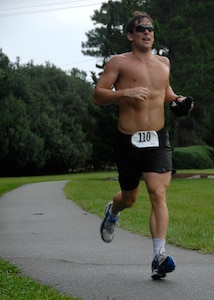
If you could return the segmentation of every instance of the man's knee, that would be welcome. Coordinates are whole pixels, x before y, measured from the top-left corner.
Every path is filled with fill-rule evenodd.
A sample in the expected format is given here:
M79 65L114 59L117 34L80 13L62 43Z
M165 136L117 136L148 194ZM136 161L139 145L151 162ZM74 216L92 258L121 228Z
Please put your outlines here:
M136 200L137 199L126 199L125 201L124 199L124 203L126 207L127 208L131 208L134 204Z
M163 187L155 187L157 188L148 190L149 195L151 200L153 203L158 205L159 204L164 203L166 200L166 189Z
M131 208L134 204L136 202L138 189L136 189L132 191L123 191L122 193L123 203L124 201L124 206L127 208Z
M165 196L165 188L163 187L157 187L153 189L151 189L147 192L149 192L149 196L150 195L157 198L162 197L164 194Z

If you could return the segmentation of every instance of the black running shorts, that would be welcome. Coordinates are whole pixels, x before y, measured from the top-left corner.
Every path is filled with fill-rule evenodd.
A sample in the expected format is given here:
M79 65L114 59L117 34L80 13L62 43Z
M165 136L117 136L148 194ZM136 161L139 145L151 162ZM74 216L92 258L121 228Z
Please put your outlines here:
M119 182L122 189L128 191L133 189L137 187L144 172L149 172L164 173L172 170L172 149L169 140L169 136L167 130L164 128L157 132L159 139L159 147L139 148L132 145L131 140L132 135L124 134L119 131L116 138L116 163L119 175Z

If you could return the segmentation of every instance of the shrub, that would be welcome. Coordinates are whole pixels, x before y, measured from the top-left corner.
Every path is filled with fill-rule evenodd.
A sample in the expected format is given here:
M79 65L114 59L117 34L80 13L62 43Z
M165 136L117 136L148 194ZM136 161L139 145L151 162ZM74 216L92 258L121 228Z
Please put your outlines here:
M209 146L189 146L187 147L183 147L175 148L173 151L172 158L173 164L173 168L178 169L206 169L213 168L214 166L214 148Z

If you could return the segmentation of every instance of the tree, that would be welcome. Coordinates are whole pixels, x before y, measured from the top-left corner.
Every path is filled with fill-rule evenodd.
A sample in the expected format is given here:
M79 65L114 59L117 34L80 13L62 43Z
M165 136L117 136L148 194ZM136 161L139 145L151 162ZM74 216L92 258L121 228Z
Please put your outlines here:
M182 146L194 144L203 144L214 145L213 130L213 113L214 105L212 100L213 96L214 82L213 76L214 70L213 56L214 50L214 37L213 32L214 24L214 20L212 16L214 9L214 2L210 0L204 1L183 0L181 1L169 0L162 2L158 0L132 1L126 1L123 0L114 2L110 1L102 4L100 11L96 11L91 18L97 26L86 34L88 41L82 44L84 54L103 58L103 64L99 67L102 69L109 57L117 53L128 51L129 47L125 38L124 40L124 23L132 14L136 10L145 10L152 16L155 24L155 31L156 41L154 47L157 53L169 57L171 64L171 82L175 93L194 96L195 102L195 107L191 114L192 118L184 117L179 120L175 120L171 114L166 110L166 124L170 130L170 134L173 144ZM92 73L95 84L97 80L96 75Z
M124 0L120 1L109 1L102 4L100 10L95 10L94 14L91 18L95 25L100 25L86 33L88 39L86 42L82 42L82 51L84 55L88 55L103 58L103 63L102 68L105 64L107 59L112 55L122 53L130 50L130 45L126 38L124 34L125 24L132 14L134 10L138 10L142 11L144 8L142 1L136 0Z
M22 94L26 95L25 87L27 86L26 77L20 76L16 77L15 74L17 70L17 64L11 64L7 56L0 50L0 83L1 87L0 92L0 145L1 149L0 156L0 162L1 166L0 175L7 175L16 174L25 168L27 164L31 164L32 169L36 164L37 168L44 166L45 157L43 150L44 142L41 138L31 131L30 126L30 119L27 113L26 105Z
M195 98L195 108L192 113L192 122L187 118L183 118L179 123L179 130L177 134L179 139L179 145L200 144L205 143L212 146L214 145L212 136L213 120L212 116L214 107L212 99L213 97L214 81L213 77L214 69L214 60L213 56L214 46L214 37L213 35L214 21L212 17L214 9L214 2L209 0L196 2L192 0L172 1L164 1L163 3L157 0L146 1L146 8L151 15L158 20L160 28L158 42L169 58L171 62L171 72L172 76L171 80L173 87L177 93L190 94ZM202 27L207 29L202 31Z
M44 140L30 130L30 120L27 114L26 106L22 99L15 97L12 95L0 100L1 105L0 118L0 143L1 147L0 158L1 168L0 175L4 175L4 176L18 173L22 170L25 169L28 164L30 164L32 168L40 168L44 166L45 162L45 156L43 151L44 145Z
M8 57L1 52L0 55L0 82L1 86L0 95L0 141L1 151L0 155L1 175L28 174L66 172L86 167L92 155L92 149L91 136L94 131L95 121L93 116L92 93L92 87L90 83L85 81L86 73L75 69L71 70L70 75L48 63L44 66L34 66L32 61L26 65L20 65L18 58L15 64L10 63Z
M92 146L88 138L85 129L87 122L91 122L88 113L88 107L91 103L92 88L90 84L84 81L86 74L75 69L71 71L71 75L67 74L61 70L50 64L46 64L46 66L35 66L28 68L28 74L31 78L32 95L28 111L31 116L32 124L32 130L43 137L45 141L45 148L48 153L45 168L51 172L66 172L75 169L82 168L90 158L92 151Z

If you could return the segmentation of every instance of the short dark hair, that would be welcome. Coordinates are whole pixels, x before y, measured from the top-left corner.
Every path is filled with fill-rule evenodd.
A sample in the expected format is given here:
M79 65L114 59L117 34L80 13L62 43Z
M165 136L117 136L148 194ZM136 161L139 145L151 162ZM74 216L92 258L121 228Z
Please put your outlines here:
M125 30L126 28L126 33L133 33L133 31L137 24L139 24L143 18L146 18L150 20L153 25L153 21L151 17L145 12L142 12L136 11L133 13L133 17L129 19L126 25Z

